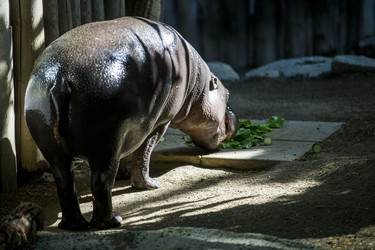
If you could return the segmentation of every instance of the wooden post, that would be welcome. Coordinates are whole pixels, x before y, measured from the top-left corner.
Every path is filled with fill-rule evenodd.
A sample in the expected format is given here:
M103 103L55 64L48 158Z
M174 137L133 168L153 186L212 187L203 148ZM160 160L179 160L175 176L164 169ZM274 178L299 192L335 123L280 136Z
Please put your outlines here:
M202 50L201 29L198 22L197 23L199 12L199 5L197 0L192 0L188 1L175 1L176 8L172 11L176 12L174 13L177 17L176 25L176 29L185 37L200 54Z
M375 20L375 13L374 8L375 10L375 5L374 0L362 0L361 7L361 14L362 12L360 23L360 38L366 38L371 37L375 35L375 30L374 26Z
M359 25L360 27L360 22L359 22L361 14L361 7L358 3L358 0L348 0L347 13L347 36L345 40L346 42L347 51L345 52L350 52L353 48L358 42L360 36Z
M72 17L72 26L73 28L78 26L81 25L81 6L80 8L81 1L79 0L70 0L71 9Z
M103 21L104 19L105 14L104 13L104 5L103 0L91 0L92 12L92 21Z
M277 46L279 39L277 32L277 28L276 9L277 11L276 1L270 0L255 0L255 24L254 47L254 62L256 66L263 65L269 63L278 59L278 53Z
M126 15L126 7L125 0L121 0L120 5L120 16L123 17Z
M332 55L336 54L336 50L338 35L338 30L339 14L337 6L338 6L338 0L324 1L326 0L317 0L310 2L312 3L313 19L313 23L314 31L313 29L314 55Z
M105 14L105 19L108 20L114 19L120 17L121 17L121 13L122 11L121 9L123 0L112 0L110 1L106 1L104 2Z
M126 6L125 11L126 9L126 15L131 16L140 16L145 17L152 20L161 21L163 18L163 13L164 1L162 0L126 0L125 2Z
M248 20L247 18L248 27L247 34L248 32L247 41L247 67L253 68L255 65L255 59L254 55L255 51L254 47L255 27L255 0L249 0L248 4L249 4L247 11L248 11Z
M348 18L354 18L352 17L348 17L348 0L340 0L339 3L338 10L339 8L339 17L338 38L336 54L346 54L347 52L347 47L348 25Z
M30 134L25 121L23 109L24 109L24 97L27 85L35 60L44 48L44 44L43 5L42 0L30 0L26 1L20 0L11 1L12 24L14 28L14 60L16 96L16 121L17 150L18 160L24 170L31 171L36 170L41 166L37 164L42 161L42 155L38 152L37 147Z
M45 41L46 46L59 37L59 15L58 4L58 0L43 0L44 16Z
M0 192L14 192L17 188L17 165L15 139L15 124L14 101L13 69L12 30L10 24L10 15L9 0L0 0L0 62L1 60L0 67Z
M284 15L282 24L283 38L283 44L280 48L281 57L300 57L308 55L313 51L309 48L311 45L308 38L309 38L308 32L310 28L309 24L309 7L307 1L293 0L286 0L285 3L285 10L283 13Z
M220 59L235 68L245 68L247 61L247 37L248 25L247 20L248 0L225 0L223 4L224 13L225 13L222 17L223 21L222 22L220 45Z
M201 4L202 16L201 20L202 22L201 27L202 31L201 31L203 42L202 55L203 59L207 61L211 61L220 60L219 51L220 51L221 27L223 25L222 18L223 11L221 1L213 0L201 0L200 3Z
M81 23L84 24L92 22L92 9L91 0L81 0Z
M165 0L164 3L165 3L164 14L163 22L164 22L172 26L172 27L177 28L178 22L180 18L179 16L178 3L180 2L184 2L186 1L169 0ZM195 6L196 1L197 0L193 0L191 1Z
M66 32L72 29L73 27L72 13L71 2L70 0L58 0L59 20L59 26L60 36L64 34Z

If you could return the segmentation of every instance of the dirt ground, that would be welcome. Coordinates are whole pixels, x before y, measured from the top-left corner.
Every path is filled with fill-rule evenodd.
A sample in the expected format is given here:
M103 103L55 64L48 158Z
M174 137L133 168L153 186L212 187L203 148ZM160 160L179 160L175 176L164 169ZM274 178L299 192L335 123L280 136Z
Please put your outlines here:
M301 241L312 245L335 249L375 249L375 75L347 75L315 80L268 80L227 83L231 93L231 105L241 118L264 119L271 115L279 115L288 120L301 120L345 122L343 128L322 144L322 152L318 154L309 153L294 162L281 163L260 171L224 169L208 169L182 164L152 164L152 176L158 177L162 184L159 189L148 191L136 191L129 186L129 180L117 181L113 191L113 200L114 212L124 217L123 228L136 230L157 229L173 226L187 226L213 228L241 232L259 233ZM16 194L0 194L0 217L23 200L37 203L45 208L47 230L55 230L59 209L54 183L43 180L38 173L23 179ZM92 197L89 190L89 174L86 167L80 166L75 170L82 210L85 216L90 219Z

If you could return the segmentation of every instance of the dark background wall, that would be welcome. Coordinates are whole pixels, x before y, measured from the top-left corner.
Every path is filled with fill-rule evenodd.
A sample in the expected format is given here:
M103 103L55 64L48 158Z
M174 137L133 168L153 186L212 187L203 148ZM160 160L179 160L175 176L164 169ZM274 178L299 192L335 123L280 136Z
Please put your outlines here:
M211 61L218 60L231 64L234 68L249 68L265 64L278 59L285 58L315 55L324 55L329 56L339 54L358 53L373 56L372 52L360 51L358 47L360 43L365 43L371 39L374 44L375 30L375 0L370 0L165 0L164 21L172 25L195 47L205 60Z

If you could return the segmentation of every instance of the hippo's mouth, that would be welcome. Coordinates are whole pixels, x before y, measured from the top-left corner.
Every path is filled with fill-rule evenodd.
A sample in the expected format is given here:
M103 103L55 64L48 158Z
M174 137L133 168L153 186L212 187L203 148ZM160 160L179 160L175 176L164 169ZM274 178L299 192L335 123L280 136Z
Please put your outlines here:
M225 122L226 134L226 138L224 139L228 140L232 138L236 133L238 129L239 125L239 122L237 116L228 105L227 108L225 115Z
M223 141L231 139L236 133L239 126L239 122L237 117L235 113L233 112L229 106L228 105L225 114L224 123L221 130L220 128L218 134L217 132L211 135L211 137L206 135L210 134L209 133L204 135L203 134L199 134L199 136L194 136L190 135L195 145L199 147L211 150L216 150L220 145Z
M189 135L194 144L199 147L210 150L214 150L218 149L223 141L231 139L236 133L240 124L236 115L229 106L227 106L224 117L219 126L217 125L207 125L207 123L197 128L198 127L192 126L188 126L184 128L179 129ZM176 125L174 128L178 128Z

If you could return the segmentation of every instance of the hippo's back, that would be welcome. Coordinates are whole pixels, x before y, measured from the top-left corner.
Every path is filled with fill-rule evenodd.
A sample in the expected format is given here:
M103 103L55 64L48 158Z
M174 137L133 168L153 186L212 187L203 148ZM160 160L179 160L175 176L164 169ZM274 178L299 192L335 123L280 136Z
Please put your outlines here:
M195 78L199 77L201 69L208 70L207 66L192 47L172 28L167 25L140 18L126 17L110 21L91 23L78 27L68 32L49 45L36 62L26 93L25 102L25 112L29 122L34 120L36 114L46 121L48 126L58 123L58 128L67 128L58 132L77 145L82 142L78 139L84 134L86 138L96 138L101 131L117 131L112 137L121 138L118 134L140 134L146 136L159 126L168 123L180 110L193 91L198 96L201 87L197 87ZM143 138L129 137L123 140L131 145ZM92 143L91 139L87 144Z
M145 19L125 17L111 21L99 22L83 25L68 32L51 44L42 55L39 62L49 67L58 67L62 76L79 92L91 93L91 97L100 98L108 91L107 95L115 94L124 87L128 91L133 91L132 96L143 87L154 88L148 85L154 83L157 77L172 78L168 75L171 62L170 57L178 53L181 46L181 39L173 29L161 23L155 23ZM42 66L41 73L46 73L46 67Z
M127 115L142 114L150 116L150 110L159 109L170 93L173 84L191 88L194 86L186 86L187 78L194 74L186 72L193 68L188 57L192 49L196 53L191 47L174 29L167 25L141 18L123 17L115 20L86 24L69 31L48 46L36 63L29 88L33 87L42 89L47 92L63 80L68 84L74 94L72 101L83 110L92 108L92 105L111 105L115 107L122 106Z

